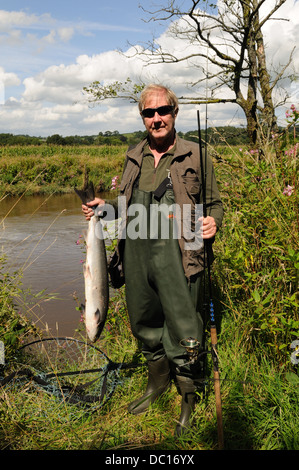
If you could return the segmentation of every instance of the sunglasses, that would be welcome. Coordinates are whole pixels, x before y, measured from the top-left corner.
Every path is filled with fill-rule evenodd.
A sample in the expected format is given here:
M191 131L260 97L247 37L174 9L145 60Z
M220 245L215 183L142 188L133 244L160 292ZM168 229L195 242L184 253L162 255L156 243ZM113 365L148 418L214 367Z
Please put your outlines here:
M171 113L174 109L174 106L169 105L165 105L157 108L145 108L141 113L143 117L148 118L153 118L156 112L160 115L158 116L164 116Z

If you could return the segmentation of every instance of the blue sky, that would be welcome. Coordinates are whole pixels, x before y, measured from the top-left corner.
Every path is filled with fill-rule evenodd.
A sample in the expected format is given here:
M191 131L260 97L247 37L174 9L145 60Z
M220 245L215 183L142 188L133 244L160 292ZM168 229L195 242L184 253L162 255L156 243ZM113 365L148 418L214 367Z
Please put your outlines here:
M192 67L163 64L148 67L138 58L127 58L115 51L121 49L126 53L130 52L130 44L140 47L155 35L161 43L175 54L186 46L178 41L168 40L166 33L166 23L144 22L148 15L139 7L140 3L150 10L153 3L164 3L141 0L87 0L83 2L74 0L24 0L2 0L0 7L0 132L22 133L45 136L57 133L61 135L78 135L95 134L101 131L114 130L129 132L143 128L135 105L125 102L110 101L92 109L82 101L82 88L96 79L110 84L114 80L125 80L128 76L136 80L153 81L157 79L171 85L178 94L185 93L187 82L197 79L198 70ZM298 41L299 8L296 0L287 0L283 10L279 10L280 16L288 16L289 22L282 25L279 36L276 28L269 26L265 29L266 39L275 66L284 63L287 55ZM239 108L233 105L211 107L210 125L241 125L246 122ZM183 106L180 110L176 128L184 131L196 128L196 112L194 107ZM292 99L290 103L298 104L299 92L293 82L290 92ZM294 67L298 73L298 51L294 57ZM271 3L275 0L267 0L266 4ZM185 0L185 4L190 4L190 0Z
M40 1L2 0L0 9L8 13L5 18L7 26L2 24L2 34L11 39L0 50L0 64L4 64L12 70L24 77L32 71L36 73L48 65L70 64L74 62L77 56L84 54L93 55L109 50L122 49L127 47L128 42L135 44L150 39L154 27L141 20L146 16L139 6L139 0L115 0L111 2L90 0L81 1L69 0L46 0Z

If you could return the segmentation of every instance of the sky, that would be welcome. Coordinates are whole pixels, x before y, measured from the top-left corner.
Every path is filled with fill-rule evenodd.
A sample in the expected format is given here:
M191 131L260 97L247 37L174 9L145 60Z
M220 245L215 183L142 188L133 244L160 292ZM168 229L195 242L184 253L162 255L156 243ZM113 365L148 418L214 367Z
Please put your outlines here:
M163 47L177 54L189 47L180 40L169 40L166 23L148 22L148 15L141 9L140 4L149 9L154 2L142 0L87 0L83 1L69 0L2 0L0 6L0 133L25 134L44 137L55 134L64 136L75 135L94 135L107 131L131 132L144 129L136 105L127 101L111 100L92 107L86 101L82 89L96 79L106 84L116 80L123 81L129 77L137 81L142 80L148 82L158 80L173 88L178 95L186 94L187 84L198 77L198 69L181 64L159 64L147 67L139 57L128 58L134 46L141 47L155 36ZM271 67L278 69L284 64L299 38L299 0L287 0L276 16L289 21L266 23L263 31L267 47L267 55L271 60ZM208 106L209 126L234 125L246 125L242 109L233 104ZM184 132L197 128L196 113L198 106L182 105L177 120L176 129ZM290 96L288 102L277 110L280 125L285 125L285 112L291 104L299 105L299 82L285 80L283 84ZM299 75L299 51L295 49L292 66L288 71ZM266 0L267 9L275 0ZM275 100L280 100L279 88ZM185 0L180 3L190 4L190 0Z

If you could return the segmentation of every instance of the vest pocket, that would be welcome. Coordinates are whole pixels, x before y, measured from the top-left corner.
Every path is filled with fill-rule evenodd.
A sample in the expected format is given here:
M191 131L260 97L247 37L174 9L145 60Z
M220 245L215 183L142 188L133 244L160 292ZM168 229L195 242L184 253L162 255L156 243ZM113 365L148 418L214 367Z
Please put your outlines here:
M181 177L188 195L194 200L195 198L196 202L199 198L200 188L200 183L198 178L197 175L185 175Z

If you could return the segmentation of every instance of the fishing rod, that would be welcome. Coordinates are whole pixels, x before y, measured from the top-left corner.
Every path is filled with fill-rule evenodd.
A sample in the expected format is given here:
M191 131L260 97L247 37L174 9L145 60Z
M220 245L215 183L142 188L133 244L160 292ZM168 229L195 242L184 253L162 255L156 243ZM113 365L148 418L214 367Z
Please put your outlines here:
M210 257L210 248L208 240L203 240L204 246L204 297L206 300L205 275L205 263L207 264L208 286L208 291L209 305L205 304L205 312L209 306L210 320L211 350L213 368L214 386L216 406L217 425L218 435L218 444L221 451L224 447L222 411L219 366L218 362L217 345L217 332L214 311L214 306L212 296L211 268ZM205 145L205 164L203 158L200 119L200 113L198 109L197 113L198 129L199 147L202 185L203 205L203 217L207 218L206 190L206 179L207 157L207 149Z

